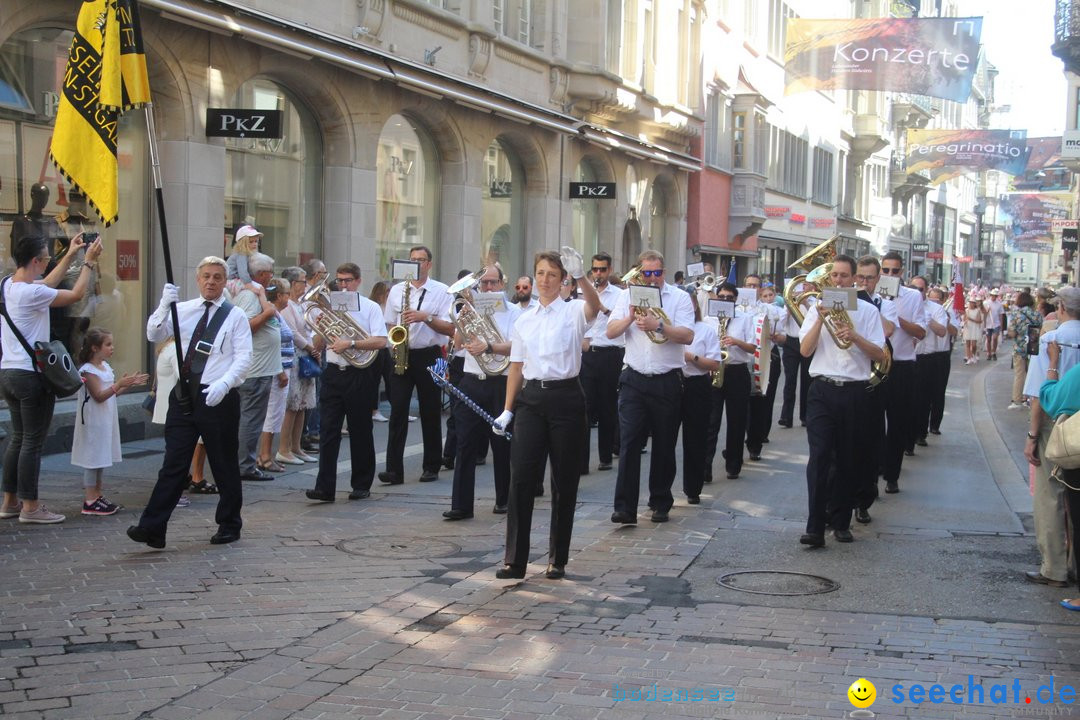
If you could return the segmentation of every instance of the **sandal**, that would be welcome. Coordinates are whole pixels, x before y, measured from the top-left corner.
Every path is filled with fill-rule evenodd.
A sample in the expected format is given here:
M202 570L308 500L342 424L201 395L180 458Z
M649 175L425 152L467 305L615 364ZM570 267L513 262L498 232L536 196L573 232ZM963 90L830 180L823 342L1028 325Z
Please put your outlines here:
M285 469L283 465L282 465L272 460L267 462L257 462L256 465L258 469L268 472L279 473L284 472Z
M197 483L193 481L189 485L189 492L200 494L218 494L219 490L215 484L205 479Z

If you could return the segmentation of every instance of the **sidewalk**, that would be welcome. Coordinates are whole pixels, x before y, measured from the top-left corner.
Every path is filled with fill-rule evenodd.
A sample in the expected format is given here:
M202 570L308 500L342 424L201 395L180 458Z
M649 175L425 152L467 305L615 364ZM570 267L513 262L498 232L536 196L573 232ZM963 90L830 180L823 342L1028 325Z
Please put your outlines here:
M943 433L906 462L900 492L874 504L872 524L854 528L857 542L814 551L797 545L805 520L805 431L775 428L761 463L747 463L741 479L707 484L700 507L687 506L679 492L668 524L619 527L609 523L615 471L583 476L567 580L544 580L549 503L537 502L530 576L522 583L493 580L502 561L504 516L492 515L491 464L478 469L476 519L444 523L452 474L444 471L439 482L419 484L420 447L410 444L404 486L374 488L371 500L312 505L302 497L316 471L309 465L269 483L245 483L244 538L233 546L209 546L216 497L192 496L192 506L175 512L165 551L149 551L124 537L155 478L163 447L159 438L126 443L124 463L106 479L110 497L130 508L111 518L78 516L79 481L63 454L46 459L42 498L69 517L64 525L35 527L0 523L5 602L0 627L0 712L9 717L240 718L475 718L846 717L848 685L863 676L877 685L876 717L1014 717L1068 712L1073 706L1012 703L971 706L894 704L892 685L969 683L1020 682L1029 695L1044 683L1080 685L1080 619L1056 606L1070 592L1025 583L1021 575L1039 560L1027 523L1025 478L1015 456L1024 413L1004 411L1011 375L1005 360L973 367L954 366ZM743 593L717 585L720 575L744 570L780 570L818 574L841 585L832 593L789 597ZM672 702L619 699L640 688L722 690L726 700ZM376 425L376 448L385 447L385 425ZM419 444L419 428L413 424L409 441Z

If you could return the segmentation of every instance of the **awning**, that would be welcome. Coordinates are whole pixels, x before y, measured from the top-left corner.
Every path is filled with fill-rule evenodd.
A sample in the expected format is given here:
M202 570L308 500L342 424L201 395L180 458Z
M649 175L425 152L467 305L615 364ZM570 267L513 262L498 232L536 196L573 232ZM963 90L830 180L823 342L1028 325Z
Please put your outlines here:
M375 48L226 0L141 0L142 6L160 11L163 17L218 33L236 36L301 57L316 59L372 78L387 80L420 93L450 100L470 108L579 138L605 149L622 151L649 161L695 172L701 169L701 161L694 156L674 151L604 127L584 122L576 117L505 95L468 81L441 75L424 65L384 53Z
M711 245L694 245L689 249L696 254L712 254L751 258L755 258L759 257L759 252L755 251L743 250Z

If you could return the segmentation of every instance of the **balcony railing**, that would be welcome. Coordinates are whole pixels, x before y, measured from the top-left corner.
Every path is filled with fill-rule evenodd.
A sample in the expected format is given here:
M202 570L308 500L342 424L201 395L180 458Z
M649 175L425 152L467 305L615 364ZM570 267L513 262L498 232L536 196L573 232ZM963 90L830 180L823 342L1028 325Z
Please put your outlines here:
M1075 0L1056 0L1054 21L1055 33L1055 43L1067 42L1072 39L1080 39L1080 3Z

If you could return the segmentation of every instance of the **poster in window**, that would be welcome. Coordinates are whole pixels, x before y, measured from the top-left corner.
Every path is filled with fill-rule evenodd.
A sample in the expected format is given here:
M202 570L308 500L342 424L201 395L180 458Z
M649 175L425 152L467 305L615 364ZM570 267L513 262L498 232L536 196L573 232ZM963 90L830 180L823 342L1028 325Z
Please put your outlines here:
M0 158L4 158L0 165L0 212L7 213L18 213L18 178L15 173L16 163L16 131L14 122L0 119Z

